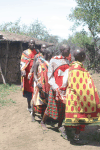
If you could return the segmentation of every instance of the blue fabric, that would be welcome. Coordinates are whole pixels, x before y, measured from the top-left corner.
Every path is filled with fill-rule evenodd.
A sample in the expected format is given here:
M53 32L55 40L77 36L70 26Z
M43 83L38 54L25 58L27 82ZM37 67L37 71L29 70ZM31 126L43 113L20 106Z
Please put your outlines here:
M27 91L24 91L24 95L23 96L27 98L28 101L31 101L32 97L32 93Z

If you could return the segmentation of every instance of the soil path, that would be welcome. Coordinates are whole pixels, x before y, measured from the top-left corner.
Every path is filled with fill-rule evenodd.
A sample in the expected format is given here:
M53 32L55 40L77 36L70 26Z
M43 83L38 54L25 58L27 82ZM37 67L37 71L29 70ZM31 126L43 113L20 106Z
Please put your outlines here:
M100 150L100 141L99 143L100 137L100 133L97 133L96 128L98 127L89 127L87 126L85 131L81 133L81 137L84 139L88 140L90 142L86 145L82 145L82 146L75 145L71 142L69 140L65 140L61 137L59 132L57 132L57 123L49 120L48 119L47 126L50 129L45 133L44 133L40 125L40 120L41 120L39 115L36 116L36 120L35 122L31 122L31 116L29 112L27 110L27 104L26 99L22 97L22 93L20 90L15 93L11 93L8 97L17 102L16 103L15 105L14 103L8 106L5 106L0 109L0 150L81 150ZM73 138L74 130L70 129L68 132L70 139ZM97 82L97 87L100 93L100 86L99 88L100 82L100 74L98 77L98 81L96 79L95 83ZM97 78L97 77L93 76L93 78Z

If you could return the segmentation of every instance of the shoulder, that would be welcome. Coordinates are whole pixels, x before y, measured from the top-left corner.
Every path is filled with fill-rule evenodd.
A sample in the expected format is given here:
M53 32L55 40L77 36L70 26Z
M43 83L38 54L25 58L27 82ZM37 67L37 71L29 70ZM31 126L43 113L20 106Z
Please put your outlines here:
M28 53L28 49L25 50L21 53L24 54L22 53L26 54Z

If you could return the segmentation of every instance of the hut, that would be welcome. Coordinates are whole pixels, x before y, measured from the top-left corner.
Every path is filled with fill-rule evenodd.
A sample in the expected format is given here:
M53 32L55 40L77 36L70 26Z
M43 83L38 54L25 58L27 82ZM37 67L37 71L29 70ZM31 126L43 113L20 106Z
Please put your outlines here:
M21 35L13 33L0 31L0 63L2 71L6 81L6 83L11 83L20 84L20 63L21 55L23 51L24 50L28 48L28 42L32 39L34 39L36 44L36 48L39 49L40 49L42 44L44 43L48 46L52 46L54 44L46 42L33 38L29 37L30 36ZM2 78L0 74L0 83L2 83Z

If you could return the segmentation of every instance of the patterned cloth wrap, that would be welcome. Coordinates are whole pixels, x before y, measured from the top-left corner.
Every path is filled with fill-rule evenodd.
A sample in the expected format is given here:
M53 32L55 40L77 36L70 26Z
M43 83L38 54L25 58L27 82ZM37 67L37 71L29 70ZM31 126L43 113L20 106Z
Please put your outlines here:
M50 88L49 96L48 100L48 104L45 112L48 116L54 119L55 119L59 120L64 119L65 113L65 105L63 99L61 97L65 96L67 85L68 72L69 64L69 60L67 58L60 55L61 56L56 56L51 59L49 64L48 71L48 79L49 79L48 81L51 87Z
M34 102L33 108L35 111L36 112L41 113L39 114L43 114L47 106L48 100L48 95L50 87L50 85L48 83L48 78L47 74L48 70L48 62L44 59L41 57L40 56L37 60L39 63L37 76L38 80L37 84L40 83L42 84L42 89L40 92L39 89L36 84L35 91L33 97L33 104Z
M34 57L36 54L37 53L35 49L33 51L29 49L28 49L24 51L23 52L21 58L20 66L20 70L23 71L25 70L26 72L26 76L24 77L21 76L21 87L23 94L24 97L24 91L31 92L32 94L34 90L33 89L33 73L30 79L29 81L28 79L28 75L33 64L34 58Z
M68 87L66 91L66 101L65 118L65 125L68 126L76 126L83 125L84 128L84 125L100 125L100 102L96 87L95 86L93 80L90 75L88 71L84 68L83 64L77 61L74 62L72 62L71 66L70 64L69 72L68 83Z

